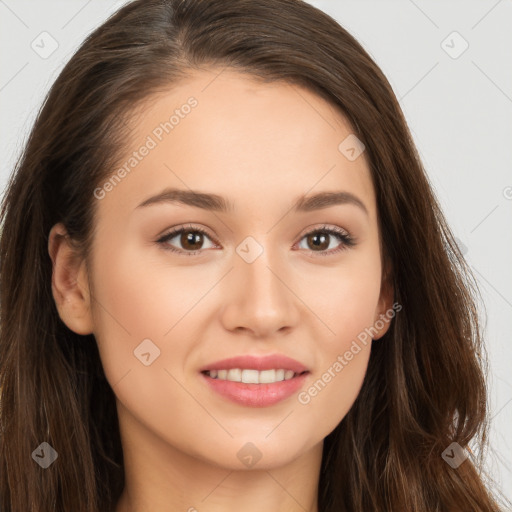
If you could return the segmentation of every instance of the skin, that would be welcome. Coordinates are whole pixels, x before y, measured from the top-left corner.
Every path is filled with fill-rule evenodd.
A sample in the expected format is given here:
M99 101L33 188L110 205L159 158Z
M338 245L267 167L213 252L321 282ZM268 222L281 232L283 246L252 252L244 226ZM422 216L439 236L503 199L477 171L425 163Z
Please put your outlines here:
M310 91L284 82L265 84L233 70L208 69L194 72L189 79L152 98L132 121L133 137L120 161L125 162L155 128L193 95L199 103L103 200L93 199L97 212L97 228L90 262L76 260L60 223L50 233L49 250L54 266L52 290L61 318L69 328L80 334L94 333L107 379L115 392L125 460L126 485L115 512L210 511L317 511L318 485L323 439L340 423L356 399L366 371L371 345L360 344L361 350L309 403L301 405L296 394L272 406L256 408L232 403L207 387L198 371L203 365L235 355L285 354L305 364L310 372L301 391L308 389L346 352L360 333L393 306L392 291L383 276L375 195L365 154L351 162L337 148L353 130L338 109ZM170 186L222 195L234 203L234 212L220 213L172 202L137 208L140 203ZM350 203L296 214L290 208L299 195L341 190L351 192L365 204L368 214ZM164 233L190 223L209 232L198 244L201 253L191 256L170 252L156 242ZM332 254L343 242L330 234L323 248L317 250L306 234L324 226L343 228L357 239L356 245ZM134 356L134 350L147 337L160 349L160 355L147 367ZM248 235L254 238L264 250L254 262L248 264L235 250ZM249 468L236 455L249 441L261 452L261 460ZM187 251L178 235L166 244ZM379 339L389 328L388 321L372 338Z

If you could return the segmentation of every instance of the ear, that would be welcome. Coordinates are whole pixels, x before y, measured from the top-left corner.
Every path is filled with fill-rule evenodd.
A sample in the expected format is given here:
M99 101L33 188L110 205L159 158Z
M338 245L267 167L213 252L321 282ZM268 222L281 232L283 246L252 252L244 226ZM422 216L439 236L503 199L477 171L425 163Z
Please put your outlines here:
M52 274L52 292L60 317L69 329L80 335L92 334L93 326L90 304L90 296L85 262L78 257L76 250L72 245L66 230L62 222L53 226L50 232L48 242L48 249L52 262L53 269Z
M396 314L393 308L394 290L392 279L392 271L391 266L387 261L384 268L384 269L379 300L376 311L374 321L374 328L378 331L376 335L371 337L375 340L380 339L388 330L391 324L392 319Z

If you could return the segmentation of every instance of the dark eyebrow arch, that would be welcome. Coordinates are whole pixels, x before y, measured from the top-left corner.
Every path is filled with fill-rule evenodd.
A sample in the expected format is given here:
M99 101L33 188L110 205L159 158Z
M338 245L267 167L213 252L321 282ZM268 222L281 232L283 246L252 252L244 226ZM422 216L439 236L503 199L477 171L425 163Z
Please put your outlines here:
M222 196L215 194L183 189L167 188L160 193L145 200L135 208L141 208L156 204L167 203L179 203L211 211L227 213L235 210L234 204ZM339 192L321 192L308 197L304 195L299 197L292 207L295 212L308 212L337 205L348 204L355 205L368 215L368 210L365 205L358 197L353 194L348 192L341 191Z
M294 206L294 210L297 212L307 212L337 205L350 204L357 206L367 215L369 215L368 210L362 200L353 194L345 191L338 192L321 192L308 197L302 196L298 198Z
M167 203L179 203L200 208L206 210L222 212L234 211L234 205L224 197L215 194L199 192L198 191L172 188L166 188L160 193L147 199L137 206L137 208L145 207L156 204Z

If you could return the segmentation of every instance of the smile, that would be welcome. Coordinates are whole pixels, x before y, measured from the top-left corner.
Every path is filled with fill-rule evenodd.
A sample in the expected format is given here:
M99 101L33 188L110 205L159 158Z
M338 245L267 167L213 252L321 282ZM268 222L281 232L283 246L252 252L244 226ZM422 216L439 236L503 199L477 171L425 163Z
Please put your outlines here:
M214 370L201 372L201 376L211 390L229 401L248 407L267 407L282 401L299 392L310 372L306 371L298 374L290 370L286 371L280 369L259 371L255 370L229 369L231 370ZM227 377L231 377L242 380L232 380ZM266 380L271 382L264 382Z
M234 382L241 382L249 384L267 384L291 379L299 374L291 370L279 369L272 369L260 371L252 369L246 369L234 368L232 369L211 370L206 372L212 379L226 380Z

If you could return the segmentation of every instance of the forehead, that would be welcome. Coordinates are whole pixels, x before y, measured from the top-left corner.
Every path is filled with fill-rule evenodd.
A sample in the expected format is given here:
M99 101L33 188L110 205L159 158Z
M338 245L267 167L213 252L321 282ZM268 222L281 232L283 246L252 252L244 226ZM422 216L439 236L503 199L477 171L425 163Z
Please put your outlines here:
M354 131L337 107L309 90L287 82L263 82L249 75L229 69L210 69L191 72L189 77L149 97L139 105L128 123L130 131L126 150L117 165L125 168L121 182L115 186L115 193L107 194L105 204L120 200L134 208L149 195L167 186L209 191L225 196L235 205L246 203L249 196L262 204L274 198L282 203L306 193L329 189L343 189L363 197L372 215L374 207L374 193L364 152L354 160L349 160L339 147Z

